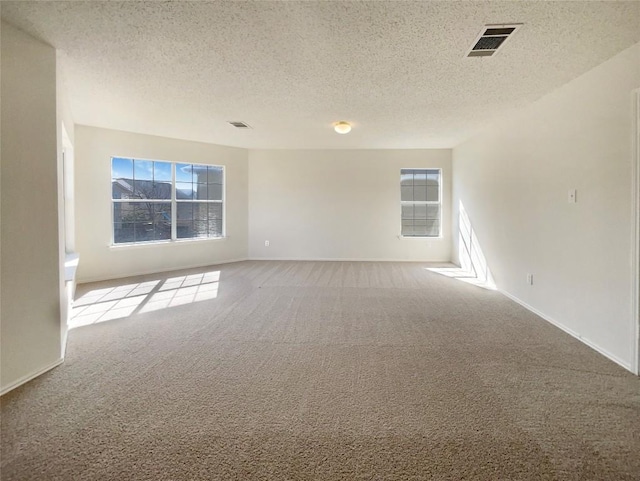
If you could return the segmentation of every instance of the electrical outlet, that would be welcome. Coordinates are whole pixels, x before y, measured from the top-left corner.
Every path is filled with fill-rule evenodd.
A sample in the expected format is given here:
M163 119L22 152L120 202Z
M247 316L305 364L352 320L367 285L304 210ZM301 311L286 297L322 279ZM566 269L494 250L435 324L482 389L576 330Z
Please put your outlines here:
M270 242L269 240L265 240L264 245L266 246L264 247L268 247L270 246Z
M532 285L533 285L533 274L529 274L531 273L527 274L527 284Z

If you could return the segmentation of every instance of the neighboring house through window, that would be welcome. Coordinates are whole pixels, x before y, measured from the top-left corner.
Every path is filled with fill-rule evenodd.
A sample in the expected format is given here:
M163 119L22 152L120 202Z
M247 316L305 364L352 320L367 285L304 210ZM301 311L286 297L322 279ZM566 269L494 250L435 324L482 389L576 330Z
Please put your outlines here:
M224 167L211 165L191 164L113 157L112 164L113 244L165 241L181 239L222 237L224 233L223 221L224 205Z
M441 230L441 169L401 169L401 235L405 237L439 237Z

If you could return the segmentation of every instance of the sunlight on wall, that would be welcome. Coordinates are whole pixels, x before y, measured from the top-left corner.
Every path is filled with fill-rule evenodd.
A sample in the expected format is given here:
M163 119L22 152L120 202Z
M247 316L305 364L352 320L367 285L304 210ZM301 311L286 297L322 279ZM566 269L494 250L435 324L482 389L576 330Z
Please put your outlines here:
M220 275L220 271L213 271L204 273L173 277L162 280L156 280L139 283L97 289L87 292L74 301L73 308L69 325L69 329L105 321L125 318L137 313L149 312L170 307L213 299L217 298Z
M459 268L428 268L428 270L472 284L481 287L488 289L495 290L496 286L477 238L462 202L459 202L459 241L458 243L460 266Z

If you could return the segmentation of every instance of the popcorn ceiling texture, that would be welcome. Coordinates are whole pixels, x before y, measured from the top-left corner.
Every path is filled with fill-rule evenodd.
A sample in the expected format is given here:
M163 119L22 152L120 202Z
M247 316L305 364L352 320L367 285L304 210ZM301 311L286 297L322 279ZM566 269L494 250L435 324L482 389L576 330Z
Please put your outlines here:
M640 2L389 2L222 2L20 2L2 2L2 18L61 50L61 57L76 123L129 131L252 148L448 148L457 145L492 119L537 99L640 40ZM463 57L485 24L495 23L525 23L496 56L487 59ZM339 119L353 122L354 130L347 136L336 136L330 125ZM226 123L230 120L247 121L254 130L239 131Z
M99 305L107 288L119 286L127 296L137 296L135 283L154 280L174 285L183 275L186 295L173 297L180 306L138 313L70 331L66 363L2 397L1 452L2 480L106 480L347 480L628 481L640 479L640 403L638 378L500 294L432 273L422 263L294 262L251 261L160 275L79 286L78 299L86 293ZM219 271L218 298L191 303L203 272Z

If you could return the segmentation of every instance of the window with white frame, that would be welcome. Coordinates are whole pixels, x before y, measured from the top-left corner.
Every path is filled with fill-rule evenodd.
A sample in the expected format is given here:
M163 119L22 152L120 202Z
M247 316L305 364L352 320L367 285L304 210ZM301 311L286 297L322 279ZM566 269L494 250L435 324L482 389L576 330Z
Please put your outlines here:
M401 169L401 236L406 237L439 237L441 230L441 169Z
M165 241L184 239L222 237L224 233L223 217L224 209L224 166L191 164L117 157L112 157L111 173L113 214L113 244L122 244Z

